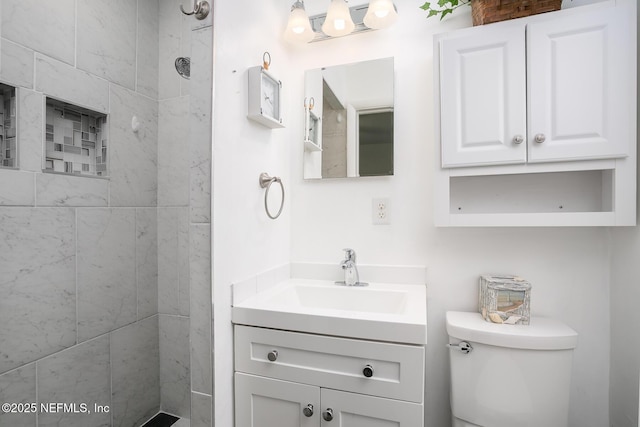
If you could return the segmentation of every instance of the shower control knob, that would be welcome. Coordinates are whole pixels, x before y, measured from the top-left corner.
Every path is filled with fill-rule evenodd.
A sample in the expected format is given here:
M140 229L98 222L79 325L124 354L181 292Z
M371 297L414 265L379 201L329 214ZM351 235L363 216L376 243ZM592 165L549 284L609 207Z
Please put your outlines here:
M524 141L524 137L521 135L515 135L513 139L513 143L518 145L523 143Z
M363 375L368 378L372 377L374 372L372 365L368 364L364 367L363 371Z
M277 360L278 355L278 351L276 350L272 350L272 351L268 353L267 357L269 361L273 362Z
M332 421L333 419L333 411L331 408L327 408L323 413L322 415L324 420L327 421Z
M314 413L312 404L308 404L303 410L303 414L307 417L312 417Z
M537 143L541 143L545 142L546 138L546 137L544 134L540 133L535 135L534 140Z

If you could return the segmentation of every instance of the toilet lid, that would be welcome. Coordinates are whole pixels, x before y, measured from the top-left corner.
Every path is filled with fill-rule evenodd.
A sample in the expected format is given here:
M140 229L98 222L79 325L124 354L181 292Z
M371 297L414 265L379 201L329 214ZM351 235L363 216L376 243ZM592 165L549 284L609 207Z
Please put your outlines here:
M512 325L496 324L485 321L479 313L471 312L458 312L448 311L446 315L446 327L448 335L455 339L503 347L539 350L550 350L573 349L577 344L577 332L560 321L542 317L531 317L529 325Z

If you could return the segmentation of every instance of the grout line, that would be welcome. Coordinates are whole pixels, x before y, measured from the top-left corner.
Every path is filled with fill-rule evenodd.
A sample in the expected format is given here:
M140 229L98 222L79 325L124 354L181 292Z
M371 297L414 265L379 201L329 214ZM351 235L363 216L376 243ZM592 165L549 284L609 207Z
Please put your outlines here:
M39 403L40 405L39 399L38 378L38 363L34 362L35 366L35 402L38 406L38 408L36 409L39 409ZM40 410L36 410L35 419L36 417L36 426L40 425L39 424L39 414Z
M75 230L75 234L74 238L75 242L75 288L76 322L76 346L79 341L79 297L78 292L79 288L78 283L79 282L78 277L78 234L78 217L79 215L78 208L74 208Z

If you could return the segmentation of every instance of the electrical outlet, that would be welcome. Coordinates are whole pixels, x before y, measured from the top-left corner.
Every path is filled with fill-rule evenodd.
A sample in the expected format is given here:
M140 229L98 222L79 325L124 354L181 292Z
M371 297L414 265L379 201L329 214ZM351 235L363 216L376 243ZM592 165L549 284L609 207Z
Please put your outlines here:
M390 224L389 205L390 203L389 198L373 198L372 201L372 223L375 225L386 225Z

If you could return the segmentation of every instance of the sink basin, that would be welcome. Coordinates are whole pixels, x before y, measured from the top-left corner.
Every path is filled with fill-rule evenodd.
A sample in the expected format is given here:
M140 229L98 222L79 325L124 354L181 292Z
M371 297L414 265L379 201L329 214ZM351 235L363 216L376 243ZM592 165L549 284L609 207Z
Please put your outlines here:
M408 285L373 283L365 287L354 287L340 286L331 281L299 279L290 279L255 295L232 307L232 323L304 332L368 339L416 344L426 344L426 290L424 285Z

